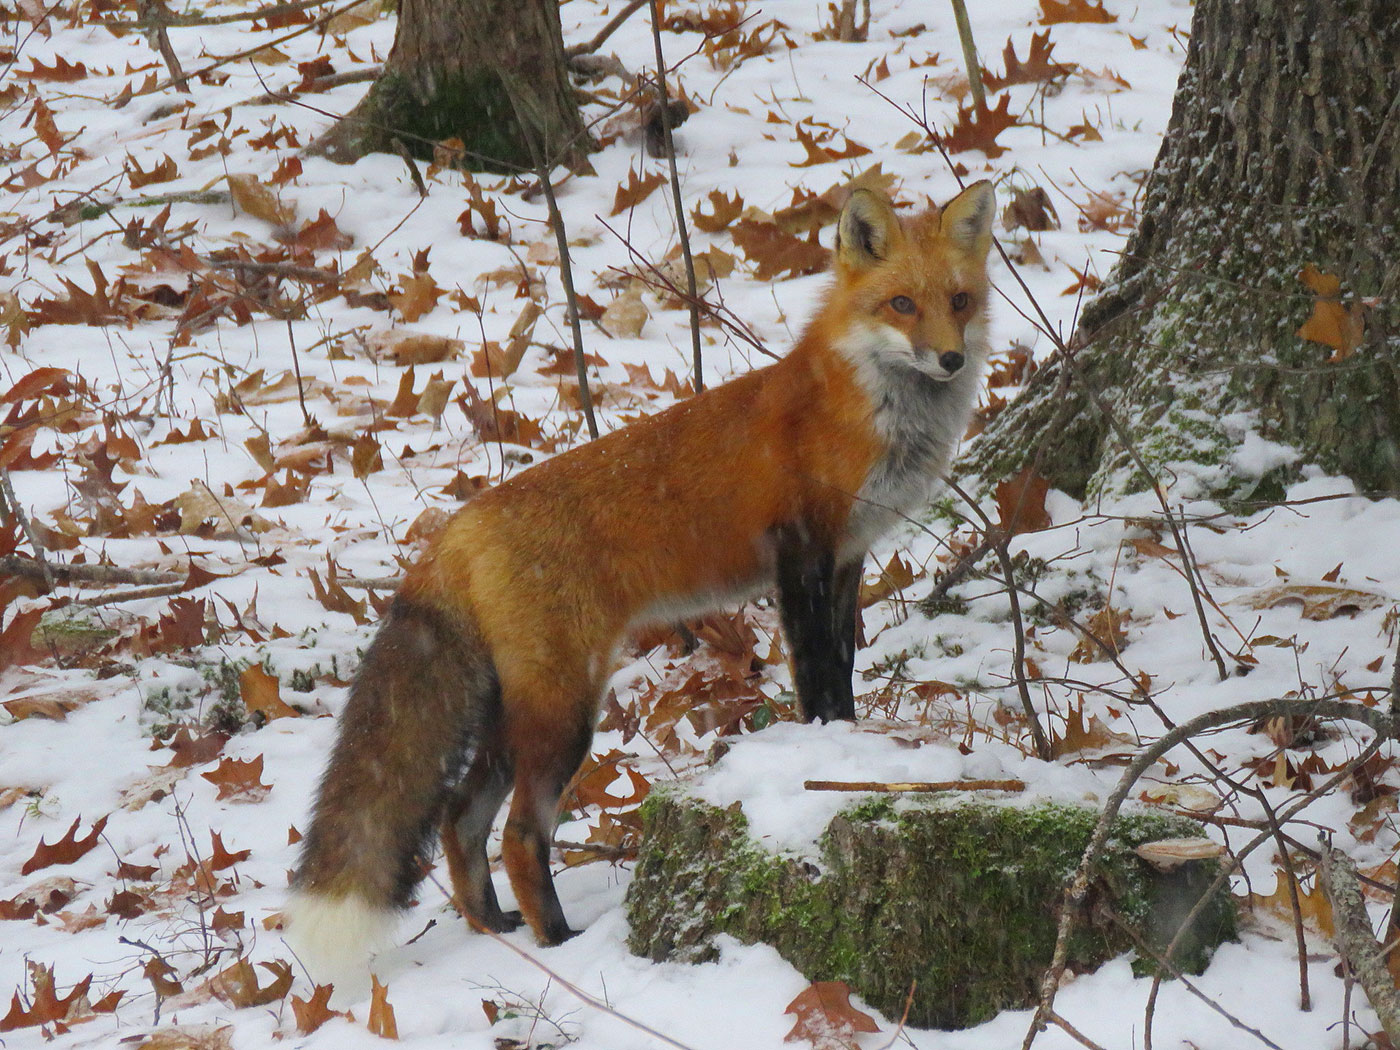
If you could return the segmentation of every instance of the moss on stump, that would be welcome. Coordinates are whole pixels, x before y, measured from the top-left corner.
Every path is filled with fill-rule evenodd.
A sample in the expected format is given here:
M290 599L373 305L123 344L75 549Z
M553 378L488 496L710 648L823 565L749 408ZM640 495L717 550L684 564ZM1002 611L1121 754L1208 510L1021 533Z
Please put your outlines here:
M894 802L881 797L858 804L835 818L824 834L817 861L771 853L753 840L738 805L720 810L673 789L653 792L643 807L645 832L634 880L626 896L633 952L658 960L706 961L715 958L714 935L724 932L746 943L769 943L811 980L842 980L890 1017L900 1015L911 984L918 981L909 1021L919 1027L965 1027L987 1020L1001 1010L1034 1005L1041 975L1052 957L1062 888L1081 857L1098 815L1093 809L1052 804L1025 807L939 799ZM1211 863L1191 863L1171 873L1158 872L1136 856L1133 847L1157 839L1201 836L1199 825L1180 817L1140 811L1120 817L1102 861L1087 915L1070 946L1070 968L1087 971L1132 948L1131 938L1110 918L1115 913L1151 945L1164 947L1217 871ZM1200 971L1216 944L1235 935L1234 907L1225 893L1212 902L1175 956L1182 969Z

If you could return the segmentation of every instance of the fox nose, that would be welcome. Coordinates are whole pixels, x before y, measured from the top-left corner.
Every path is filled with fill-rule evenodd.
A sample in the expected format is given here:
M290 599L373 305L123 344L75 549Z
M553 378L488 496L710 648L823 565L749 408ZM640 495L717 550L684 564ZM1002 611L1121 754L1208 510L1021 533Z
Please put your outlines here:
M941 367L950 374L958 371L962 366L964 362L964 356L961 352L953 351L948 351L941 354L938 359Z

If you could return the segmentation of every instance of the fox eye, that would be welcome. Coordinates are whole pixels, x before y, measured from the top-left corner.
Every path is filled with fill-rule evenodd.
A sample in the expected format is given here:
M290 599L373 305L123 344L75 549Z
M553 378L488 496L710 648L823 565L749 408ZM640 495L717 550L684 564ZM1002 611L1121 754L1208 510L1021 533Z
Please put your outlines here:
M951 306L954 311L960 311L964 309L969 305L970 297L967 292L957 292L951 298Z
M890 305L896 312L908 315L916 312L916 306L914 302L910 297L903 295L899 295L890 300Z

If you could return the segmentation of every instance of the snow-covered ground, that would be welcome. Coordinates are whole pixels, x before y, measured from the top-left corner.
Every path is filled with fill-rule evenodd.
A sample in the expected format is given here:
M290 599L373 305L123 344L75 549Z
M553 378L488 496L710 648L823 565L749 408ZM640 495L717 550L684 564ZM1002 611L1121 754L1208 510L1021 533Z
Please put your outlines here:
M394 23L363 8L190 83L112 104L168 73L147 37L100 24L134 19L136 3L23 3L0 24L0 322L0 465L58 559L223 576L190 592L49 614L86 623L33 654L24 643L32 611L53 604L1 587L0 668L0 993L15 992L14 1022L44 1014L47 980L62 998L87 976L97 1013L4 1031L2 1046L374 1047L369 994L311 1033L293 1006L313 993L301 973L285 998L209 985L243 956L257 965L289 957L274 926L347 678L374 627L366 591L332 581L395 575L419 531L473 486L583 439L557 260L543 200L496 176L477 180L503 222L500 242L463 235L471 194L460 173L423 167L429 195L420 199L403 159L381 155L341 168L298 152L364 91L355 84L272 104L257 97L298 82L297 65L324 57L342 74L385 57ZM1019 777L1029 799L1102 800L1130 752L1174 722L1244 699L1382 694L1392 671L1400 505L1357 498L1348 482L1314 473L1287 493L1291 505L1242 517L1199 499L1182 503L1206 594L1206 618L1233 674L1219 682L1170 533L1147 496L1091 507L1051 492L1051 528L1018 537L1024 583L1120 645L1119 667L1025 597L1032 695L1060 744L1056 762L1034 760L1014 687L1012 632L1004 588L976 578L954 589L963 606L929 621L913 605L974 530L938 516L882 542L867 570L899 556L915 576L865 612L858 725L745 729L704 787L744 802L756 829L776 848L804 848L842 799L801 789L804 779L907 781ZM951 128L965 80L950 6L874 0L868 42L832 41L826 4L747 4L742 48L719 46L695 30L663 34L674 80L698 108L677 134L682 196L706 216L736 197L758 222L877 167L900 202L948 199L958 182L904 109ZM628 954L623 900L629 865L602 860L558 873L566 913L585 933L557 949L468 934L431 879L377 968L405 1045L458 1048L574 1045L609 1050L664 1045L629 1019L694 1049L777 1046L794 1023L783 1011L808 982L769 948L728 943L712 965L654 964ZM1036 0L972 7L983 64L998 74L1008 39L1022 63L1042 31L1074 74L1006 89L1018 125L997 136L1004 153L957 152L965 177L996 179L1002 199L1041 186L1059 217L1021 273L1054 324L1071 329L1083 275L1108 274L1165 127L1192 12L1187 0L1105 0L1117 22L1042 25ZM600 306L638 296L648 315L638 331L615 311L584 329L601 426L608 429L673 402L691 360L686 312L629 279L641 258L665 266L678 242L665 186L613 214L629 174L665 173L623 119L589 175L559 180L578 290ZM721 716L755 694L782 701L790 680L771 643L775 614L762 602L688 658L665 647L629 654L595 750L618 806L579 806L559 829L563 842L612 842L634 807L638 784L698 771L715 736L679 716L680 701L701 696ZM1308 941L1312 1011L1299 1010L1298 967L1278 858L1268 847L1249 856L1235 890L1254 915L1195 985L1209 999L1288 1050L1356 1046L1378 1025L1358 992L1349 1035L1333 948L1315 925ZM1357 754L1365 739L1278 725L1224 731L1201 743L1212 761L1281 807ZM1308 846L1324 830L1366 870L1393 884L1395 777L1389 753L1302 812L1291 833ZM760 280L729 229L707 234L690 222L696 252L711 252L725 305L777 353L789 344L824 287L822 275ZM1062 988L1057 1011L1103 1047L1139 1045L1150 984L1121 959ZM1254 1040L1178 983L1167 982L1155 1004L1155 1047L1236 1047ZM1253 821L1264 811L1180 752L1133 794ZM170 42L187 71L293 32L234 24L171 29ZM904 1031L899 1038L926 1050L1019 1047L1030 1015L1014 1011L970 1032ZM1019 290L998 262L993 346L1050 352ZM483 341L503 346L531 298L544 308L517 369L503 381L480 367ZM707 385L763 364L751 345L705 328ZM257 287L257 274L207 262L250 260L356 273L340 281ZM566 43L588 40L622 4L572 0L562 7ZM405 395L404 330L462 341L459 356L417 364ZM644 11L605 44L635 74L654 60ZM291 716L235 724L261 692L248 663L274 672ZM615 76L589 83L588 118L601 120L630 86ZM1225 820L1209 832L1234 847L1254 834ZM668 13L723 16L725 5L675 3ZM808 164L810 138L846 158ZM520 446L496 440L495 423L516 424ZM1320 894L1307 878L1304 908L1318 920ZM886 1046L897 1017L858 1045ZM0 536L0 550L30 551L19 533ZM1080 1045L1051 1028L1037 1047ZM1016 256L1028 233L998 229ZM254 965L263 988L281 971ZM586 1005L566 981L608 1006Z

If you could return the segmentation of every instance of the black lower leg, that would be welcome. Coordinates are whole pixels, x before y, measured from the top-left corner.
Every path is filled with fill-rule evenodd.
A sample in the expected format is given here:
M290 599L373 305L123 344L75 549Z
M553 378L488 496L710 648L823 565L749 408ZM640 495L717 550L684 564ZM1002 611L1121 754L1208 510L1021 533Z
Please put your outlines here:
M838 566L831 546L814 540L801 525L793 525L777 530L777 579L781 620L791 660L796 691L805 720L854 719L852 680L861 568L860 560Z

